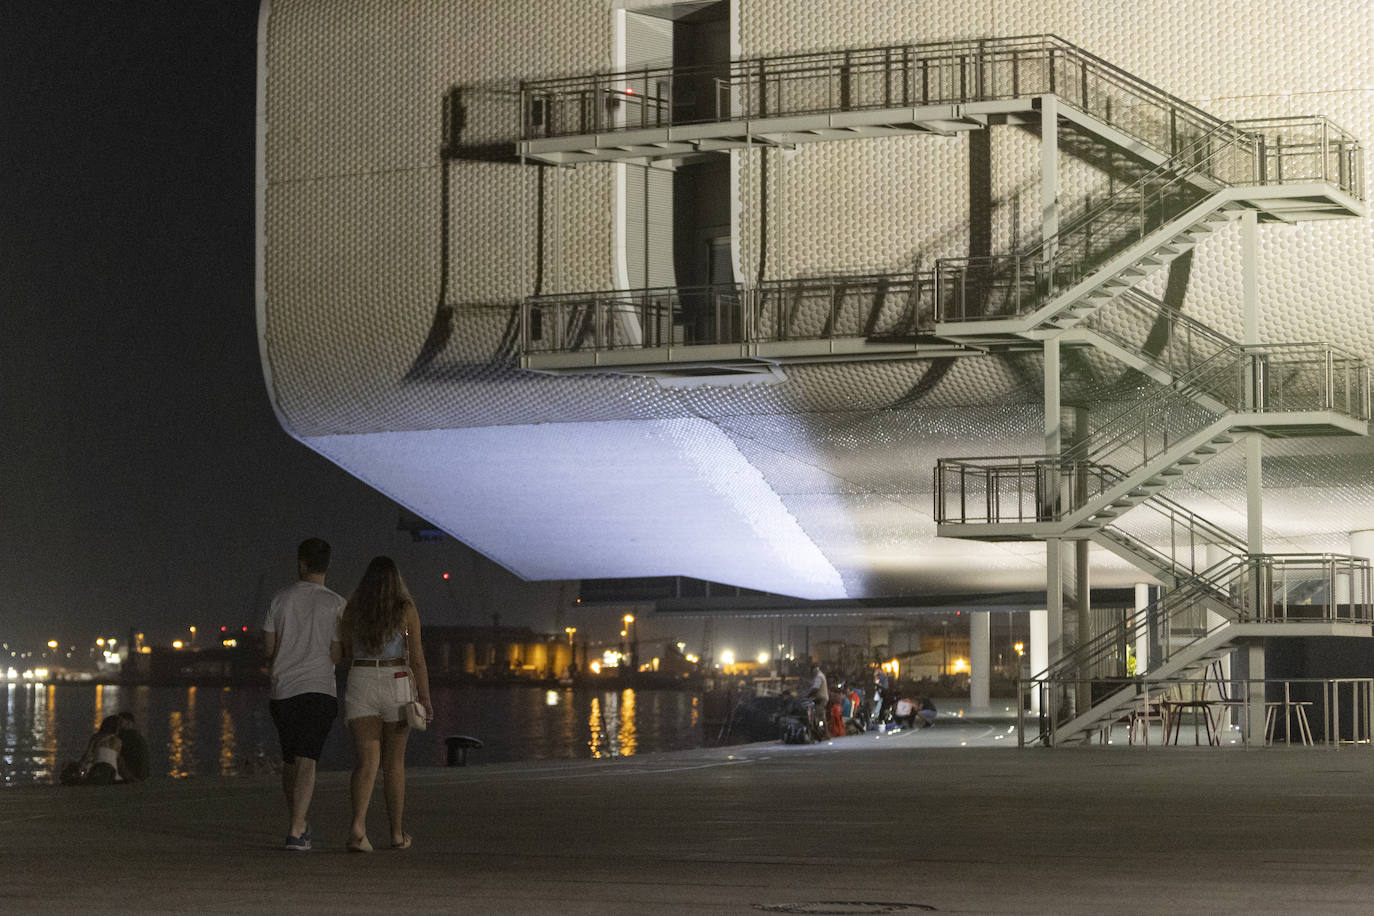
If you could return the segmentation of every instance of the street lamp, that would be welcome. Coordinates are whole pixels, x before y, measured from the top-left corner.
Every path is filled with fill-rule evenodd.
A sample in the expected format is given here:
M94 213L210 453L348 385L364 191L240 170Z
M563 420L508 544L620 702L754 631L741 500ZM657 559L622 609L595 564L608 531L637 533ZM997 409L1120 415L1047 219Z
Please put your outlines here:
M637 631L633 631L628 634L630 637L630 665L632 674L639 672L639 661ZM636 621L632 614L625 614L623 620L627 631L630 631Z

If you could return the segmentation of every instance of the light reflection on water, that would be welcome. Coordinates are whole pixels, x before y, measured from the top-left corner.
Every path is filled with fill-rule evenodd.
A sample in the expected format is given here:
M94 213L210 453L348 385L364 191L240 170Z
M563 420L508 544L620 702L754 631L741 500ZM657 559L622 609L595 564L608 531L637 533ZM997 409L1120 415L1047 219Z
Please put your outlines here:
M279 749L264 691L254 688L161 687L108 685L42 685L0 684L5 696L0 715L0 785L53 783L64 764L79 757L103 717L130 710L149 741L154 774L175 778L259 773L279 761ZM552 691L539 687L434 687L435 720L428 731L411 736L406 761L413 766L443 765L445 757L444 736L461 733L481 738L486 746L469 757L476 764L530 759L599 758L696 747L702 744L698 697L689 692L669 690L602 690L565 688ZM321 769L338 770L351 768L353 747L341 719L331 731L320 761Z

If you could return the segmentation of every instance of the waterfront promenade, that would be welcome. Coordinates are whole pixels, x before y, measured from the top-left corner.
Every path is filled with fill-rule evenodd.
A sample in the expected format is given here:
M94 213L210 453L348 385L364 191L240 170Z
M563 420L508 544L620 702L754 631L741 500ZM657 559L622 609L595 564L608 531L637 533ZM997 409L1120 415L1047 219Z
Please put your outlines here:
M169 780L106 788L21 787L0 792L0 897L10 913L324 913L605 914L894 913L1367 913L1374 909L1374 751L1368 748L1108 747L1016 750L1001 723L944 719L937 728L881 737L865 735L812 746L764 744L603 760L411 770L406 824L416 844L408 851L346 854L347 773L322 772L312 817L316 849L303 855L280 850L284 805L274 776ZM384 844L380 791L373 801L371 839Z

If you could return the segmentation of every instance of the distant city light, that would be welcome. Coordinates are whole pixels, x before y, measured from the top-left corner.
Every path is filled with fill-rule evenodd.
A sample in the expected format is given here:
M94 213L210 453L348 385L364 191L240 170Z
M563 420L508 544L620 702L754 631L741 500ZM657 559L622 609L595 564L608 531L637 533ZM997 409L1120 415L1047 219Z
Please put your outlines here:
M757 657L757 660L760 665L765 665L769 662L770 658L770 654L767 652L760 652Z
M176 640L172 642L172 648L178 650L183 649L183 642L180 640Z
M560 697L558 692L554 690L546 690L545 700L546 706L554 707L558 705Z
M722 652L720 658L722 664L727 666L735 664L735 657L733 651L727 649Z
M106 641L102 638L96 638L95 645L103 647Z
M594 660L589 663L589 667L590 671L594 674L599 674L601 671L601 665L599 661Z
M225 639L222 641L222 645L227 648L233 648L237 647L238 643L236 639Z
M55 640L49 640L47 643L48 648L52 649L56 649L58 646L58 642Z
M968 660L963 658L955 658L951 664L951 671L954 673L962 673L969 672L970 668Z

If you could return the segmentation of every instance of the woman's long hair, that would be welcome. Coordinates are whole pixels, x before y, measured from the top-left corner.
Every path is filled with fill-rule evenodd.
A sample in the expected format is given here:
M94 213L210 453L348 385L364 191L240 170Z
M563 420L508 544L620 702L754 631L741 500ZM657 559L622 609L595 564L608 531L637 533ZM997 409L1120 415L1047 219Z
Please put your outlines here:
M341 627L344 640L355 655L361 650L367 654L380 651L385 642L403 629L405 609L414 602L395 563L390 557L378 556L370 562L359 584L350 597L343 612Z

